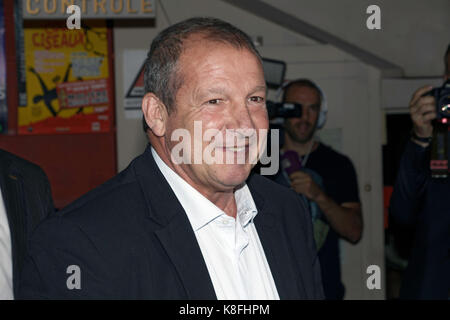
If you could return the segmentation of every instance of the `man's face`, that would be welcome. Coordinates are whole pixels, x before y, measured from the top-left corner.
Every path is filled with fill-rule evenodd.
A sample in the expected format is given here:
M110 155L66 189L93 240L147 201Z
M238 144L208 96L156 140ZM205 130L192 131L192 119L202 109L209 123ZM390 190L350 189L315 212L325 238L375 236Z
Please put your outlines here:
M262 66L260 62L254 54L245 49L237 49L227 45L202 39L191 39L182 53L178 62L178 71L177 76L182 76L182 85L176 95L175 111L169 115L165 139L168 149L172 150L179 142L170 140L172 132L178 128L187 129L192 137L190 158L191 164L181 163L178 168L182 170L194 184L208 190L223 191L232 189L246 180L253 166L249 161L249 139L239 135L239 139L230 143L226 138L226 131L233 132L248 129L253 129L255 134L261 129L268 129L268 119L265 102L266 89ZM194 141L200 145L203 153L207 147L214 154L222 154L222 163L207 163L203 160L198 164L194 163ZM219 134L203 141L202 137L194 134L194 122L200 121L203 135L209 129L214 129ZM235 159L245 154L245 164L237 164L235 160L230 164L224 164L226 157ZM262 143L259 139L257 144Z
M304 86L290 86L285 95L286 102L298 103L302 105L302 118L294 118L286 119L285 126L286 134L294 141L300 143L306 143L313 137L317 124L320 107L320 97L318 91L312 88Z

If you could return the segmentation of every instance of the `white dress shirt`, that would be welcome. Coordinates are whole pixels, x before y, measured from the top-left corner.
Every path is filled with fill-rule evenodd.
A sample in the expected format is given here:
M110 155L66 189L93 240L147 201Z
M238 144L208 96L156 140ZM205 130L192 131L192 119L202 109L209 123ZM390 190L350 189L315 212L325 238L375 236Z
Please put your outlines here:
M243 299L278 300L279 296L256 229L253 220L257 213L256 207L249 189L246 185L235 191L235 197L237 208L237 220L229 216L195 189L164 163L152 147L152 153L157 165L171 187L186 213L196 237L208 270L218 300Z
M11 240L10 234L10 230L8 220L1 190L0 191L0 300L10 300L14 298L13 293L12 270Z

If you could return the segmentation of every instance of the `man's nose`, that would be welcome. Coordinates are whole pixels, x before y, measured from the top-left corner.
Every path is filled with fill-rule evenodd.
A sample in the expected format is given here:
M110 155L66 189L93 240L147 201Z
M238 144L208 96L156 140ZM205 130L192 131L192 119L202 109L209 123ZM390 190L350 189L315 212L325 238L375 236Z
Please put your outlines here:
M310 108L308 106L302 105L302 114L301 119L305 119L305 120L309 118L310 114Z
M253 122L249 108L244 104L242 104L232 109L231 112L230 119L231 117L230 129L254 129L255 127L254 122Z

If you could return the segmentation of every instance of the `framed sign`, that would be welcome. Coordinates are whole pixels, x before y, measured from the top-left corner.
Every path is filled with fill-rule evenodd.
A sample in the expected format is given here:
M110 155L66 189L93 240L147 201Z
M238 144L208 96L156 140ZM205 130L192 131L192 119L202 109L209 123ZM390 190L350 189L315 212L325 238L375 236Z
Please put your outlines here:
M25 28L24 35L25 40L26 66L27 102L26 106L18 108L18 128L19 134L43 134L105 132L110 130L110 108L114 108L110 98L108 56L108 39L106 26L99 25L93 26L86 25L79 29L70 30L66 28Z
M76 5L79 9L82 19L146 19L155 17L155 0L21 0L23 2L23 17L28 20L33 19L64 19L68 18L67 9L70 5Z

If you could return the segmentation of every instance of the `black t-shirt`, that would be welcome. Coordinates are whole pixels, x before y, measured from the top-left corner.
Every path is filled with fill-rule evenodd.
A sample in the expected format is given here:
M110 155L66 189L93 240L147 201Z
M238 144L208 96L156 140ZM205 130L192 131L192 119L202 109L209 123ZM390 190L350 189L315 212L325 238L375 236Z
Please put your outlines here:
M338 204L349 202L360 202L359 197L357 178L353 164L349 158L335 151L320 142L318 147L310 154L304 167L313 171L322 178L322 182L325 193ZM330 227L324 243L321 247L318 253L322 271L322 280L324 288L324 292L327 299L342 299L344 295L345 291L344 287L341 281L341 276L339 244L339 235ZM274 178L274 180L282 183L283 178L280 171Z
M400 165L390 204L390 212L391 218L401 225L415 226L415 235L410 259L403 277L400 293L400 299L448 299L450 292L450 203L448 199L450 192L450 178L431 178L429 158L430 147L424 148L408 140Z
M352 163L349 158L335 151L329 147L319 142L319 146L312 152L310 154L306 163L305 167L318 173L322 177L326 194L335 201L339 205L346 202L360 202L358 188L356 172Z
M346 202L360 202L358 188L356 173L352 163L349 158L333 150L324 144L320 143L317 149L310 154L305 167L314 171L322 177L325 193L339 205ZM345 293L345 289L341 281L340 255L339 248L339 236L331 227L324 244L318 252L320 262L322 270L322 278L326 299L342 299Z

